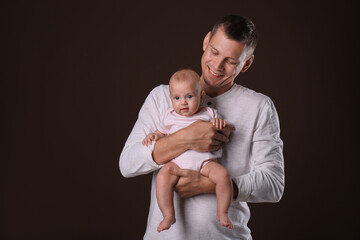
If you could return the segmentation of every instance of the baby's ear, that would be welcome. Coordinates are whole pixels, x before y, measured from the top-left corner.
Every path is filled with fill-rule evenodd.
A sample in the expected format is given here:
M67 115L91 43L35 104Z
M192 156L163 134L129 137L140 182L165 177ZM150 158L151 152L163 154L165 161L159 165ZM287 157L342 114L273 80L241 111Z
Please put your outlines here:
M201 104L204 100L205 95L205 91L203 90L201 90L200 101Z

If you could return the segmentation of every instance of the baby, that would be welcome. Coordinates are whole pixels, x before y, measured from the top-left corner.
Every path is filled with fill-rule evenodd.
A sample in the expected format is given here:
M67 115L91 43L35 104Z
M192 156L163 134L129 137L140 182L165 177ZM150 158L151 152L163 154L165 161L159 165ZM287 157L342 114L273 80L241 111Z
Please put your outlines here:
M156 194L159 207L163 215L163 219L157 228L158 232L168 229L176 222L173 201L173 188L180 177L170 174L169 168L175 168L192 169L198 171L216 184L217 208L217 218L223 226L232 229L233 225L227 214L231 202L232 192L232 184L227 170L215 160L221 157L222 152L221 149L215 152L197 152L190 149L164 165L160 170L156 179ZM201 88L199 75L195 71L188 69L184 69L174 73L170 79L169 83L170 95L173 107L168 110L158 128L155 132L148 134L143 141L143 145L149 146L154 141L185 127L198 120L211 121L215 128L220 129L226 126L226 121L217 116L216 110L208 107L200 107L206 93Z

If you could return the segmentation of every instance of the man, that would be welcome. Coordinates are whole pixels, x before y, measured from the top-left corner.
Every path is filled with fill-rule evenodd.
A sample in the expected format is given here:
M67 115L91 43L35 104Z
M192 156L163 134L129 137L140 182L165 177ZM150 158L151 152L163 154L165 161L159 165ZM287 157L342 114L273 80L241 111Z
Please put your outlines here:
M250 212L246 202L276 202L280 200L284 189L284 165L278 117L272 101L266 96L234 83L236 77L240 72L244 72L253 64L257 37L255 26L249 19L232 15L222 18L206 36L203 43L204 52L201 61L202 70L201 81L202 86L206 93L204 104L216 108L221 116L236 129L228 128L221 132L217 132L209 122L197 121L188 127L161 139L149 148L144 148L141 143L146 134L154 130L167 108L171 106L168 86L162 85L156 88L150 93L140 111L139 116L120 156L120 169L124 177L130 177L153 172L151 195L151 201L147 227L144 239L170 239L174 240L215 239L252 239L247 223L250 217ZM224 228L215 220L216 212L216 199L214 185L209 179L192 170L181 170L171 172L181 177L175 189L174 203L177 222L168 230L160 233L156 233L156 227L163 217L156 202L155 189L155 181L158 170L162 165L185 151L190 149L198 151L214 151L223 146L223 156L220 161L228 170L232 178L234 187L233 200L228 214L234 225L233 229Z

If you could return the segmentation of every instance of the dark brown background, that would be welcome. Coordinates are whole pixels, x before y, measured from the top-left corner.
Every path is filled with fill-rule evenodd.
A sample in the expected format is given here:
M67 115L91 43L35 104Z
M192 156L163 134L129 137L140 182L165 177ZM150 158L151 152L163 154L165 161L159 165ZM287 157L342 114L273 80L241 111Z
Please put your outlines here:
M199 72L203 38L219 17L231 13L249 16L256 24L260 33L260 41L256 51L254 64L248 72L239 76L236 82L270 96L274 101L280 117L286 164L286 188L282 201L276 204L250 204L252 215L250 222L254 239L354 239L359 235L355 228L355 217L359 217L358 132L358 89L355 84L359 77L359 32L354 1L236 1L183 1L163 3L131 1L125 4L118 1L9 1L1 3L1 54L3 61L1 75L1 214L0 239L142 239L145 228L149 201L150 175L127 179L122 177L118 168L118 157L136 119L138 111L149 91L158 84L165 83L174 71L182 67L192 67Z

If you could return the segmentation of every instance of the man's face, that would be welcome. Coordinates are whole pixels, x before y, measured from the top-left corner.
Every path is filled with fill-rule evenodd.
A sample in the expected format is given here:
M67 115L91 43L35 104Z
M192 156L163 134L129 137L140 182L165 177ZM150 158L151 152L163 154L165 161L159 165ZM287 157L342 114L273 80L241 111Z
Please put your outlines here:
M197 87L194 81L174 81L170 86L170 95L173 107L176 113L183 116L190 116L197 113L203 97L203 94L199 88L200 86Z
M203 47L204 52L201 60L202 70L201 82L203 88L208 95L213 96L219 95L230 89L233 84L235 78L239 73L247 70L250 66L254 56L248 56L248 49L243 43L228 38L222 28L219 28L210 40L210 33L205 37Z

